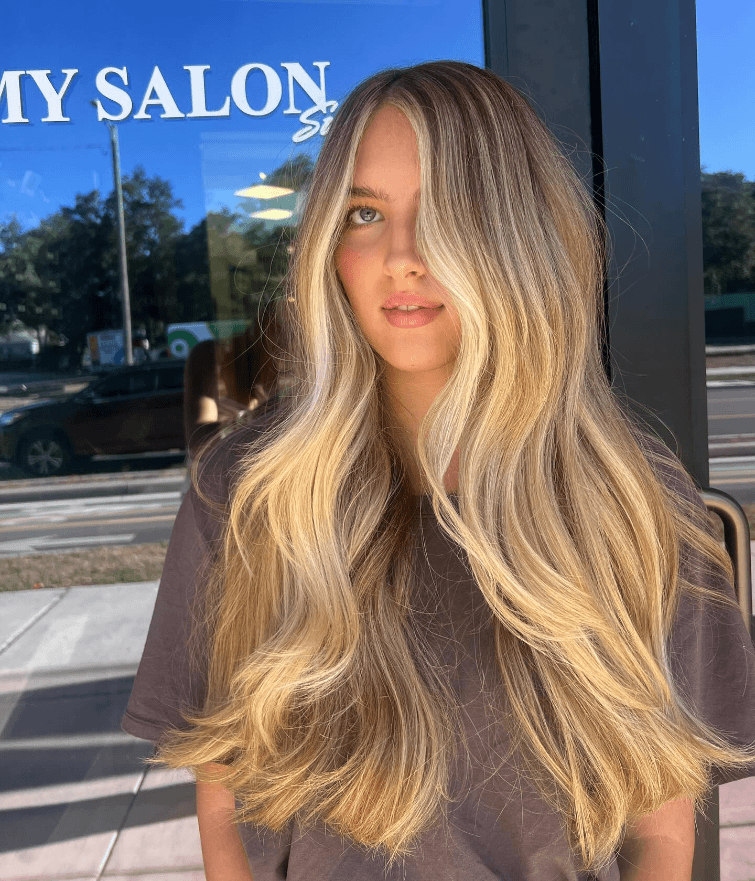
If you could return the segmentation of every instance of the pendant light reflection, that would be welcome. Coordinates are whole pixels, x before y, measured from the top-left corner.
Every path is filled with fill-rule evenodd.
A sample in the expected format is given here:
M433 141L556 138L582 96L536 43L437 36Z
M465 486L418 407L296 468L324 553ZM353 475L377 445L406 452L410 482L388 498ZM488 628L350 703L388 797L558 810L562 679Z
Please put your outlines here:
M294 189L260 183L235 191L234 195L239 197L261 199L276 199L294 194ZM289 218L293 215L293 211L281 208L267 208L262 210L250 213L251 218L266 220L281 220ZM260 172L260 177L263 181L267 176Z

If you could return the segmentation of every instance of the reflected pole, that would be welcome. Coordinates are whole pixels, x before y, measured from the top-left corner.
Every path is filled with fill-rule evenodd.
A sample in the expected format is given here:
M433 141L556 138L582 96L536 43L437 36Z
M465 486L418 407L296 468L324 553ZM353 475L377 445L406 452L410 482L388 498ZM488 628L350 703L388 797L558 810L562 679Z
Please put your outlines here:
M119 235L119 253L124 350L124 363L128 365L133 364L133 355L129 288L127 266L124 211L120 169L119 150L117 128L113 123L107 122L110 133L114 180L117 204L117 219Z

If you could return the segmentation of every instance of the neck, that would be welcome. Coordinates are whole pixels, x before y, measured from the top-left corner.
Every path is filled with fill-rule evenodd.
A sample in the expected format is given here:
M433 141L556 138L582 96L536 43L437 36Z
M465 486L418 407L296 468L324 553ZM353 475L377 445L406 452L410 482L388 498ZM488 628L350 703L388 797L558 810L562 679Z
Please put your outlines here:
M426 493L429 489L422 481L417 458L417 442L419 427L428 410L449 377L445 372L421 373L409 373L386 370L383 379L383 387L386 412L392 437L399 447L414 491L418 494ZM456 492L458 477L458 448L454 454L444 477L444 485L448 491Z

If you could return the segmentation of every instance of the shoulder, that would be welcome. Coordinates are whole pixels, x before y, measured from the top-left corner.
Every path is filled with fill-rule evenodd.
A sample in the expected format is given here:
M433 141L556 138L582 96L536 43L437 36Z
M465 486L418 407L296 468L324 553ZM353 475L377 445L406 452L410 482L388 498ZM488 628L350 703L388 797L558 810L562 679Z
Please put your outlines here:
M229 502L237 481L243 470L245 457L254 445L269 437L274 428L280 424L284 416L284 407L278 399L273 399L251 411L243 421L232 425L209 443L198 456L189 491L192 505L199 520L204 520L212 513L216 517L223 513Z
M661 483L671 494L686 501L689 507L707 515L707 509L695 481L679 458L663 441L647 432L643 431L637 439L645 457Z

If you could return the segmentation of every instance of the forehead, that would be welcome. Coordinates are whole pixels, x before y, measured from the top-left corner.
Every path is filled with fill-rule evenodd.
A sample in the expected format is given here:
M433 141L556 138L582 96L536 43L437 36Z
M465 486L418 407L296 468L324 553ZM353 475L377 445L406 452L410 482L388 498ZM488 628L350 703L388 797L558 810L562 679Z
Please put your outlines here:
M350 196L353 198L367 198L388 203L393 201L391 195L381 188L375 188L368 186L352 186L350 190ZM416 202L419 197L419 188L412 195Z
M391 193L396 188L404 193L408 185L413 195L417 195L420 168L415 133L405 114L397 108L388 105L379 109L366 128L357 151L351 195L358 197L365 197L387 202L392 201Z

